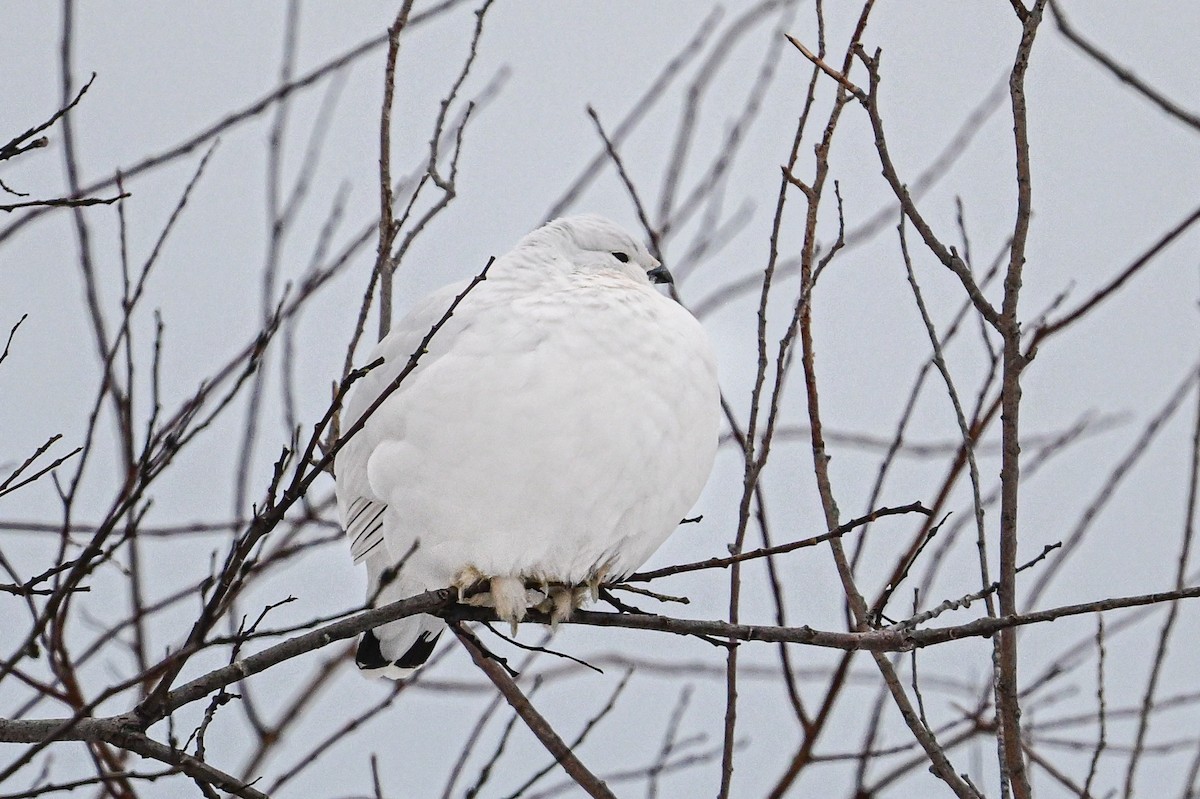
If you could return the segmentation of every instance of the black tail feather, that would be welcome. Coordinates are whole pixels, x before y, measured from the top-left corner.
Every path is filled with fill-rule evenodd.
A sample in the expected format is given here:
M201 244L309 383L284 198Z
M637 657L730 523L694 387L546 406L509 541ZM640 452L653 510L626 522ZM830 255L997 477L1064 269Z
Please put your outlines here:
M423 665L429 658L441 634L440 630L436 635L424 631L412 646L400 657L390 663L400 668L413 669ZM371 631L367 631L360 637L355 657L356 665L361 669L367 670L380 669L390 665L381 652L379 638Z

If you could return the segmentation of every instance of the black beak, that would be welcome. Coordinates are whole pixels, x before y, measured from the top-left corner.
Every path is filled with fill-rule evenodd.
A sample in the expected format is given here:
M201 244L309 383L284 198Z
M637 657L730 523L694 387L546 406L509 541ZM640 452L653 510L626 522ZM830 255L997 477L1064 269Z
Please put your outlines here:
M647 275L652 283L659 284L673 284L673 277L666 267L659 266L648 271Z

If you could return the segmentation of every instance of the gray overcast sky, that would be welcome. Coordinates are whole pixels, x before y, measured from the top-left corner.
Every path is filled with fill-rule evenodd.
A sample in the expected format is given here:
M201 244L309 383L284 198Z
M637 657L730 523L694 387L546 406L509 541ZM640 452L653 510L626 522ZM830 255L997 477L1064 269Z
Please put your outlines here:
M612 130L711 12L710 2L498 3L490 12L464 99L496 84L464 135L457 199L417 242L398 277L398 307L444 282L468 276L538 223L600 147L586 105ZM1066 290L1077 303L1193 209L1200 194L1200 137L1100 71L1045 23L1028 73L1035 209L1022 311L1029 320ZM72 85L98 77L72 117L84 184L173 146L276 86L283 39L284 3L171 4L87 2L76 9ZM1120 416L1122 425L1087 440L1030 480L1023 498L1023 557L1067 536L1112 469L1197 358L1198 234L1192 231L1117 298L1040 355L1026 377L1025 430L1034 435L1063 430L1085 413ZM225 132L147 287L138 346L148 354L154 307L165 320L163 401L172 406L256 333L260 323L268 114ZM18 463L54 432L77 445L94 395L97 366L79 278L77 244L69 213L55 211L0 242L0 331L29 314L0 373L0 464ZM1008 71L1019 33L1008 2L881 2L865 39L883 50L883 113L896 166L911 181L934 160ZM875 237L844 252L821 279L814 313L826 422L834 431L889 436L928 347L889 222ZM1041 601L1043 606L1169 588L1182 515L1192 403L1185 403L1103 514L1094 533ZM369 791L367 756L375 750L393 796L427 796L439 791L461 740L482 704L480 696L414 691L283 789L280 796L344 796ZM730 243L698 263L679 289L689 304L764 266L775 194L810 68L789 45L723 192L722 220L747 209L751 220ZM339 187L348 191L338 248L377 213L378 118L384 52L379 47L344 73L309 196L282 256L282 281L301 277ZM1200 3L1064 3L1079 29L1181 105L1200 109ZM1015 195L1008 97L1001 95L959 158L922 201L922 210L953 241L956 199L962 197L975 263L988 263L1011 231ZM421 167L437 108L466 54L475 7L468 4L405 36L397 72L393 168L398 175ZM0 139L17 133L59 107L59 4L22 2L5 12ZM799 2L762 16L724 54L701 108L682 187L693 186L716 154L780 26L815 48L812 4ZM297 330L297 402L301 421L318 419L337 376L373 258L369 246L302 315ZM229 518L240 411L199 441L154 493L155 522ZM634 679L627 699L582 751L589 765L607 772L648 761L636 740L657 741L683 679L648 674ZM755 796L774 782L795 744L794 723L777 686L747 678L735 796ZM359 603L364 577L334 545L260 585L260 603L295 594L299 601L278 612L281 625ZM296 67L299 74L385 30L395 2L304 3ZM736 524L740 454L727 449L698 508L705 523L678 532L651 561L654 566L722 554ZM851 230L889 204L864 112L851 105L831 157ZM620 149L654 210L687 87L707 52L690 65ZM800 538L823 527L803 442L782 446L766 480L777 537ZM128 183L129 248L135 260L146 257L203 150ZM718 348L724 389L744 418L753 363L756 290L703 319ZM833 629L845 624L832 564L824 552L787 561L790 620ZM555 642L565 650L723 664L719 652L699 642L673 642L669 653L649 636L567 628ZM302 728L307 739L266 766L271 778L343 719L387 691L346 671ZM573 731L601 706L621 670L578 675L543 692L552 719ZM51 131L52 146L3 166L6 185L42 198L65 191L60 132ZM880 452L832 444L834 476L846 519L864 512ZM285 436L277 357L272 357L251 495L257 498ZM110 324L118 311L120 280L115 210L88 211ZM328 80L296 96L286 136L285 182L298 173ZM174 590L180 573L202 575L218 538L165 548L156 555L158 595ZM1024 674L1032 674L1095 624L1089 617L1025 635ZM603 213L636 229L637 218L615 173L608 167L571 209ZM681 616L720 619L727 611L727 578L710 574L663 587L693 598ZM936 324L948 324L962 291L925 250L913 251ZM1114 644L1109 670L1137 701L1153 636L1146 630ZM719 744L724 691L718 680L692 675L698 694L683 727ZM945 463L915 460L884 490L883 505L927 499ZM911 439L952 442L957 430L945 395L932 390L920 404ZM982 641L927 656L925 673L977 678L989 665ZM58 519L53 487L47 482L0 500L0 519ZM977 569L967 530L935 590L938 597L959 596L977 586ZM44 567L50 543L0 532L2 550L32 572ZM712 762L666 781L668 795L711 795L718 769ZM977 335L947 353L972 398L982 369ZM744 619L769 622L773 611L760 573L750 569ZM1142 777L1143 795L1175 795L1183 770L1173 765ZM235 722L209 749L214 762L237 764L245 747ZM800 784L794 795L827 795L851 772L833 766ZM836 52L853 21L843 0L828 4L830 47ZM286 685L313 665L291 663L261 678L268 706L282 701L269 684ZM784 258L799 251L804 212L796 196L781 241ZM675 270L702 226L698 215L667 246L667 262ZM1194 690L1194 651L1177 656L1168 690ZM545 756L522 729L503 763L541 762ZM888 543L875 539L863 570L869 585L890 566ZM100 469L85 490L98 515L117 478ZM800 424L805 408L798 373L785 403L784 423ZM821 751L853 750L860 721L847 709L845 741L830 735ZM437 678L478 680L461 652L453 652ZM770 332L778 339L795 285L782 290ZM179 640L185 611L160 628L161 647ZM1079 703L1091 702L1091 664L1074 684ZM529 770L507 766L496 790L512 789ZM827 668L831 657L801 649L803 667ZM906 783L914 796L935 788L923 771ZM748 663L774 663L774 651L745 649ZM949 693L934 699L939 712L972 696ZM827 242L836 235L836 217L826 210L821 229ZM985 746L962 767L995 760ZM1197 641L1194 611L1180 641ZM1195 737L1194 722L1162 736ZM730 2L723 25L750 5ZM811 133L800 164L811 170ZM1117 766L1100 783L1120 786ZM964 492L955 515L970 515ZM1045 796L1060 789L1039 777ZM983 463L990 481L999 461Z

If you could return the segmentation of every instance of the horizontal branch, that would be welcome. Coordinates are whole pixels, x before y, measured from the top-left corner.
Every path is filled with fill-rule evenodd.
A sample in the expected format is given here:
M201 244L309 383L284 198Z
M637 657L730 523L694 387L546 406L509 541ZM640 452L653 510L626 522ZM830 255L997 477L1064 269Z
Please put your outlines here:
M106 198L89 197L73 198L61 198L25 201L9 204L0 204L0 211L9 212L23 208L40 207L84 207L96 205L106 205L115 203L122 199L130 197L130 193L121 193L112 197Z
M267 795L216 769L184 751L158 742L144 734L144 730L176 709L280 663L403 617L441 609L458 599L455 588L425 593L375 609L361 612L283 642L223 668L217 669L170 692L156 705L154 713L138 712L141 708L117 716L97 718L79 716L54 719L0 719L0 742L42 744L57 741L100 741L179 768L184 773L246 799L265 799Z
M834 632L817 630L808 626L786 627L729 624L725 622L677 619L663 616L589 612L575 613L570 622L596 626L612 626L752 641L795 643L845 650L863 650L889 652L903 652L972 637L988 637L1004 629L1054 621L1060 618L1200 597L1200 585L1175 591L1116 598L1054 608L1036 612L998 617L985 617L957 626L922 629L882 629L865 632Z
M806 625L799 627L735 624L719 621L682 619L660 615L581 611L575 613L567 623L667 632L681 635L778 643L793 643L849 651L904 652L973 637L989 637L1002 630L1027 625L1051 622L1060 618L1200 597L1200 585L1174 591L1115 598L1053 608L1031 613L982 618L961 625L920 629L891 627L860 632L839 632L819 630ZM496 616L490 609L449 604L443 617L459 620L496 621ZM540 623L549 621L543 614L531 613L528 620Z
M79 719L66 734L58 739L107 743L156 761L176 767L185 774L245 799L269 799L267 795L236 778L181 750L156 741L126 724L119 717ZM42 741L46 736L55 734L55 728L63 726L52 720L16 720L0 719L0 741L33 743Z
M961 625L921 629L880 629L863 632L839 632L818 630L808 626L794 627L734 624L718 621L681 619L665 616L579 611L567 623L607 627L617 627L749 641L795 643L836 649L903 652L973 637L988 637L1003 629L1049 622L1067 617L1200 597L1200 585L1178 590L1108 599L1001 617L985 617ZM166 713L282 662L397 619L427 612L452 620L497 620L491 609L456 604L457 592L449 588L428 592L356 614L288 640L232 664L213 671L170 692L163 705ZM13 720L0 718L0 743L36 743L51 737L61 740L93 740L117 727L135 729L159 719L139 719L131 713L105 718ZM543 616L531 612L529 621L540 622Z
M388 622L414 615L444 610L457 600L457 591L449 588L425 593L377 608L358 613L283 642L191 681L167 693L163 703L164 714L204 697L215 691L263 671L282 662L318 649L340 640L348 639Z

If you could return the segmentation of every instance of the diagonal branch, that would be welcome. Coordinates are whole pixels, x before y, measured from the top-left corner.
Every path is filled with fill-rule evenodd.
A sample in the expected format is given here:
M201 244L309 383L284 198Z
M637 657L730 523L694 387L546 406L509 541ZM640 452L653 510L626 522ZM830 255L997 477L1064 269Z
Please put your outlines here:
M546 720L531 704L505 669L486 654L478 639L458 622L451 622L451 628L476 664L493 683L534 734L576 782L582 788L591 796L600 799L616 799L604 782L589 771L575 756L571 749L557 734Z
M279 86L248 105L230 113L167 150L119 170L126 179L161 166L189 153L233 127L258 116L275 104L356 62L364 56L387 42L387 34L381 34L354 47L318 66L291 82ZM444 0L409 18L409 27L434 19L457 6L463 4L466 0ZM36 209L0 230L0 242L4 241L27 223L44 213L46 209ZM115 176L99 180L79 189L78 196L88 195L115 185Z
M48 146L48 140L44 137L31 141L27 140L50 127L77 105L96 79L97 75L93 72L88 81L83 85L72 99L46 121L29 129L18 135L8 142L0 146L0 161L8 160L29 150Z
M1169 115L1200 132L1200 114L1187 110L1147 83L1139 78L1128 68L1118 62L1091 42L1083 38L1068 21L1056 2L1051 1L1049 6L1056 25L1065 38L1110 72L1121 82L1129 86Z
M636 573L624 579L620 583L639 582L646 582L663 577L687 572L717 568L725 568L734 564L753 559L767 557L817 545L841 536L883 517L914 512L929 515L930 511L922 506L920 501L903 506L879 508L871 513L845 523L826 533L785 544L762 548L724 558L711 558L707 560L667 567L653 571Z
M1190 212L1185 218L1165 233L1153 244L1108 283L1080 305L1063 316L1038 328L1034 333L1029 347L1031 355L1041 341L1079 320L1121 288L1126 282L1150 263L1168 246L1190 229L1200 220L1200 206Z
M983 294L968 266L956 252L942 243L916 206L905 184L900 178L888 149L878 104L879 85L881 81L879 66L881 54L877 49L873 56L869 56L860 48L857 54L866 66L869 76L869 89L863 104L867 111L874 135L875 148L879 157L884 177L898 201L904 214L920 234L927 247L960 281L978 312L994 327L999 329L1001 315Z

